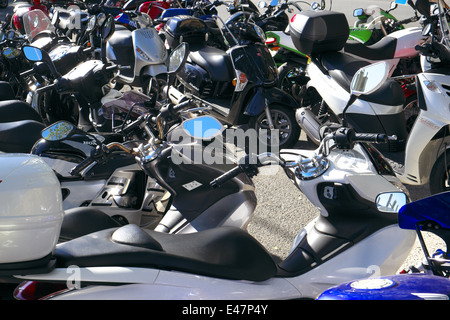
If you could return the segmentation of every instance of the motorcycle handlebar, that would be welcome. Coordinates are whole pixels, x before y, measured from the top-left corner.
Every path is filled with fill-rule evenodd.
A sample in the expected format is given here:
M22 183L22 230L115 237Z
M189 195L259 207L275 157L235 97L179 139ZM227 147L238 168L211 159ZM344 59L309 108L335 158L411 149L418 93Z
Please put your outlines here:
M357 133L359 134L355 134L355 136L353 140L355 142L362 142L381 143L385 143L389 141L390 140L396 140L396 136L389 136L385 134L377 134L361 133Z
M210 186L215 189L216 188L222 185L229 180L230 180L238 175L243 172L244 172L241 167L242 166L238 166L226 172L220 176L210 182Z
M88 157L85 159L76 166L75 167L71 169L69 173L74 176L79 174L89 166L96 161L91 157Z
M54 84L49 85L44 87L38 88L36 91L37 94L41 94L48 91L53 90L56 86L55 82Z

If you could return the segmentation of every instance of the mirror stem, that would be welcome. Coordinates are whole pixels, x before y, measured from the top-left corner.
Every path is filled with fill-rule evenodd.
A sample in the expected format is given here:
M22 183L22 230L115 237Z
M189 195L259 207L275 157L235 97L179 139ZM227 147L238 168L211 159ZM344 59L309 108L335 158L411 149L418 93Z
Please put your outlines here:
M357 98L357 96L353 94L351 94L350 98L345 107L342 114L342 118L341 120L344 127L347 127L348 125L347 119L346 118L346 114L347 110L351 104L352 105L356 100Z

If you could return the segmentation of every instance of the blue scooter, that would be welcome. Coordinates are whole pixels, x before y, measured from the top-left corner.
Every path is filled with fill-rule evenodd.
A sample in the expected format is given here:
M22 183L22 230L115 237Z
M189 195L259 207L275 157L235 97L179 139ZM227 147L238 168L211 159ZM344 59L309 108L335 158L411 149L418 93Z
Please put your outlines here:
M405 229L416 230L425 257L425 261L420 268L413 267L407 272L395 275L357 280L339 285L326 290L319 296L317 300L446 300L450 299L450 259L447 252L439 248L430 256L422 232L426 231L434 234L441 238L449 249L450 237L450 192L445 192L409 203L402 207L398 213L399 227Z

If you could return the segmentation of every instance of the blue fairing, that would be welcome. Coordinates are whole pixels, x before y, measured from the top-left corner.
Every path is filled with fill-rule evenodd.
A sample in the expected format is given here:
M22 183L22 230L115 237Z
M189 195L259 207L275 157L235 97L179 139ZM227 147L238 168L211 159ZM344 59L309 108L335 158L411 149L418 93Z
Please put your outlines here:
M406 274L402 275L397 275L353 281L329 289L323 292L318 298L318 300L448 300L450 295L450 280L446 278L437 276L432 276L421 274Z
M400 229L410 229L415 230L417 223L427 221L435 221L443 228L450 229L450 192L445 192L412 202L402 207L398 215Z

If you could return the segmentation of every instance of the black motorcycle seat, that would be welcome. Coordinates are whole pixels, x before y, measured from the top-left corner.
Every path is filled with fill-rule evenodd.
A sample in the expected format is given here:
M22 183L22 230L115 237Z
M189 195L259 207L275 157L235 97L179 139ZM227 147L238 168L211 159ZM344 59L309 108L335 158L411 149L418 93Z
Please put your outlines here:
M364 44L358 41L352 40L347 41L344 47L344 52L352 54L371 60L382 60L393 59L395 54L397 42L397 38L387 36L382 39L374 44L370 45Z
M277 267L272 257L259 242L246 232L238 228L228 227L221 227L188 234L169 234L148 230L144 230L135 225L130 224L120 228L114 228L100 231L56 245L54 254L57 266L62 268L72 265L76 265L80 267L115 266L151 268L170 270L174 270L218 278L235 279L254 281L264 281L276 275Z
M35 142L41 138L41 132L46 126L42 123L37 121L31 120L24 120L20 121L10 122L4 123L0 123L0 151L12 153L14 152L21 153L29 153Z
M134 72L135 57L133 51L132 32L127 29L122 28L115 31L111 37L108 40L107 44L112 47L112 49L116 58L115 62L116 62L123 66L128 66L132 67L128 70L122 70L121 73L127 73L124 75L129 76L128 73L131 72L131 77Z
M220 49L214 47L206 46L202 46L198 48L192 48L189 56L193 62L197 64L206 70L210 75L212 81L219 81L228 82L233 80L235 76L232 70L234 70L231 60L228 54L224 51Z
M334 80L343 88L348 92L350 92L350 87L353 76L359 69L370 64L368 61L342 52L328 52L321 55L321 61L322 65L327 71L330 76ZM388 79L381 86L378 90L368 95L361 95L359 99L383 105L396 106L405 104L405 96L400 84L394 80Z
M16 98L13 90L9 82L5 81L0 81L0 99L1 101L8 100L12 100ZM1 118L0 116L0 120L1 122Z
M33 120L39 122L43 122L40 116L36 110L32 108L29 104L23 101L15 99L11 99L13 100L8 100L0 101L0 123L12 122L16 121L25 120ZM3 86L0 87L3 88Z

